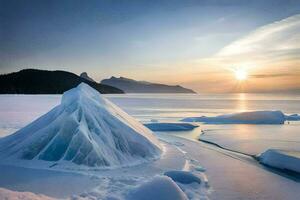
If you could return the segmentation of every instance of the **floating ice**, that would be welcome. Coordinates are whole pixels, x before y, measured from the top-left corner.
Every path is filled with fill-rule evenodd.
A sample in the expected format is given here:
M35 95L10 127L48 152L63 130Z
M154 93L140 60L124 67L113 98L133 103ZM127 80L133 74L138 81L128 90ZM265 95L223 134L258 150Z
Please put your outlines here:
M182 119L182 121L187 122L202 122L210 124L284 124L285 120L285 115L280 111L253 111L251 112L244 112L229 114L212 117L208 117L204 116L200 117L191 117Z
M13 134L0 140L0 156L1 160L17 160L48 161L51 167L61 166L72 163L76 166L81 165L92 167L108 167L127 166L154 159L159 157L161 151L159 143L151 131L138 122L109 101L101 96L98 92L86 84L83 83L63 94L61 104L30 124Z
M263 164L273 167L283 170L287 170L295 172L300 173L300 152L290 151L286 151L275 149L270 149L259 155L259 161Z
M185 131L192 130L198 126L192 124L186 123L148 123L143 125L147 126L146 127L153 131Z
M157 176L159 177L155 177L150 181L143 184L137 188L130 191L126 199L127 200L187 200L187 198L185 194L184 193L174 181L168 177L164 176Z

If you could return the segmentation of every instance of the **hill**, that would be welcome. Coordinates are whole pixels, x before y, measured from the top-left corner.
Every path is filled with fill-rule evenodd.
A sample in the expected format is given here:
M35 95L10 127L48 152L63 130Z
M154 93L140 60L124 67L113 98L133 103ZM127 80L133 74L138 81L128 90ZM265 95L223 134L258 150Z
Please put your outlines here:
M135 80L122 77L118 78L113 76L111 78L102 80L101 83L122 89L124 92L129 93L195 93L193 90L185 88L181 86L177 85L169 85L154 83L143 81L137 81Z
M97 83L90 81L75 74L70 72L64 71L52 71L33 69L25 69L20 71L7 74L0 75L0 94L61 94L66 91L77 86L78 85L83 82L89 85L95 89L99 92L103 94L108 93L124 93L123 91L115 87Z

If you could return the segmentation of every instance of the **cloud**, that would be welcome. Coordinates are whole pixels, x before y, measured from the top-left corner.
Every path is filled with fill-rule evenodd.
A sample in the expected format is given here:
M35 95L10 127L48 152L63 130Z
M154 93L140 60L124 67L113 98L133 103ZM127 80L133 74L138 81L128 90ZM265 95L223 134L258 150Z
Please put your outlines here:
M251 75L251 77L256 78L269 78L284 77L294 76L297 74L285 73L279 73L275 74L257 74Z
M249 54L253 55L261 53L274 52L290 51L300 50L300 14L298 14L279 21L274 22L268 25L262 27L256 30L244 37L232 43L220 50L217 54L217 56L229 56L245 54Z

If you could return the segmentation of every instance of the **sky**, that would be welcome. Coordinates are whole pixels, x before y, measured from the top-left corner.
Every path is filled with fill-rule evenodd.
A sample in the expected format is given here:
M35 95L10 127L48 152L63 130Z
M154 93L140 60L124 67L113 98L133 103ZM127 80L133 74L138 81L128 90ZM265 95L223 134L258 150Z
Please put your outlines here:
M294 0L162 0L158 1L136 0L92 0L88 1L78 0L67 1L47 0L0 0L0 73L7 73L27 68L34 68L52 70L65 70L79 74L84 71L97 81L112 76L122 76L135 79L168 84L179 84L199 92L300 92L300 0ZM237 80L236 71L243 71L248 75L245 80Z

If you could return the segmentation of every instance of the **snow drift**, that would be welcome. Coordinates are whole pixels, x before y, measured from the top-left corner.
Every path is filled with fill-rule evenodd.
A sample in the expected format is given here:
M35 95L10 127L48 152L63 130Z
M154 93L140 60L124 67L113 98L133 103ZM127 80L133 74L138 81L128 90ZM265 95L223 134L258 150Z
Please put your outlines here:
M201 179L197 176L191 172L187 171L171 170L173 171L168 171L164 173L164 175L170 177L173 181L178 182L184 184L189 184L194 183L194 182L199 184L201 183Z
M166 176L158 176L153 178L153 179L130 191L126 199L127 200L186 200L188 199L185 194L175 182L170 178Z
M285 151L276 149L270 149L259 155L259 159L260 163L273 167L283 170L287 170L295 172L300 173L300 152L289 151Z
M11 135L0 140L0 157L2 161L26 161L30 161L46 163L48 167L69 165L76 166L98 167L102 168L123 166L127 166L158 158L161 151L159 143L151 131L135 120L109 101L101 96L98 92L86 84L83 83L78 86L64 93L62 97L61 104L30 124Z
M216 116L214 117L208 117L204 116L200 117L191 117L182 119L182 121L187 122L202 122L210 124L284 124L285 120L285 115L280 111L254 111L250 112L244 112L229 114Z

